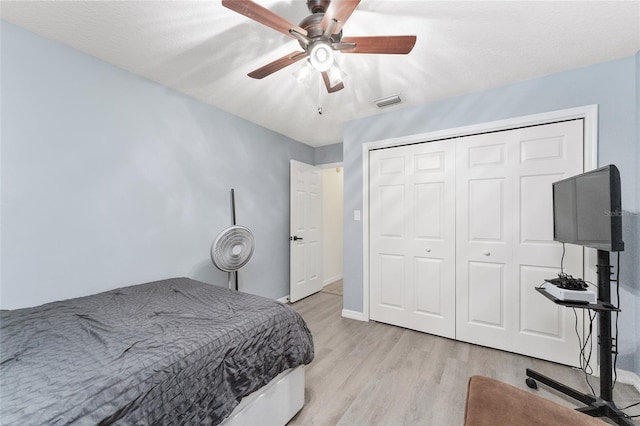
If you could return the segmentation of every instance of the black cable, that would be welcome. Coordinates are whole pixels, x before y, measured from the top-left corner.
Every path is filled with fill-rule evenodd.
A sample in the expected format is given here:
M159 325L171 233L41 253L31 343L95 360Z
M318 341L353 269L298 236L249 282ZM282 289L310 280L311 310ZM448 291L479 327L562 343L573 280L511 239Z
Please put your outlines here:
M621 413L623 418L629 419L633 419L634 418L640 417L640 414L636 415L630 415L626 413L622 412Z
M635 406L640 405L640 401L639 401L635 403L634 403L623 408L619 408L619 410L625 410L631 408Z
M589 348L588 356L586 353L586 349L593 336L593 322L596 316L595 312L592 318L591 312L588 312L590 321L588 334L583 341L578 329L578 316L575 308L572 308L574 313L575 321L574 329L577 337L580 349L579 360L580 369L585 375L585 380L590 389L593 396L595 397L596 395L593 387L589 381L589 376L593 374L593 371L590 365L590 362L593 350L592 345ZM566 252L566 247L565 243L561 243L563 248L560 265L561 275L564 275L564 260ZM597 288L598 286L592 283L586 282ZM543 288L544 282L537 288Z
M587 343L592 342L593 338L593 323L597 316L597 312L594 311L592 317L590 311L587 311L589 316L590 321L589 324L589 332L587 338ZM587 366L588 364L590 370L589 374L593 374L593 371L590 366L590 362L593 350L593 345L589 343L589 354L587 360Z
M590 365L590 361L592 356L593 349L593 345L591 344L593 337L593 323L596 317L595 311L592 317L591 314L588 310L589 320L590 318L589 327L589 332L587 338L585 339L584 346L589 347L589 351L588 356L585 361L585 367L584 371L585 375L585 379L590 388L593 395L595 396L594 390L589 381L589 376L593 374L593 371Z
M617 370L618 346L618 334L619 330L618 325L619 316L620 300L620 287L619 283L620 269L620 252L617 252L617 257L616 280L615 278L616 286L616 302L617 304L615 313L616 317L615 322L615 338L614 336L615 344L615 350L613 354L614 356L613 365L614 381L613 379L612 392L617 382Z
M616 276L615 283L616 281L617 300L617 304L616 308L619 308L620 304L620 299L619 280L621 267L620 266L620 252L617 252L617 265Z
M583 342L578 329L578 318L576 308L572 308L574 315L575 319L574 328L578 341L580 349L579 360L579 367L581 371L585 374L585 380L590 389L593 396L596 397L595 392L592 386L589 381L589 377L593 372L589 364L591 357L592 353L592 349L590 348L588 356L586 354L586 348L588 344L591 339L592 333L592 328L593 320L595 316L592 319L590 311L589 313L590 323L589 332Z

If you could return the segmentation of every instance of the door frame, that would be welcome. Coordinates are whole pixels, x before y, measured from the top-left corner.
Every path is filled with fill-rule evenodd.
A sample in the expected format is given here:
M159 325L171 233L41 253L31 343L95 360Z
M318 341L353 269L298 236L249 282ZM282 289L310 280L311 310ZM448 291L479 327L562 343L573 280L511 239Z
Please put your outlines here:
M436 140L449 139L481 133L500 131L529 126L548 124L555 122L576 119L584 119L584 146L583 171L589 171L597 168L598 162L598 104L584 106L548 112L465 126L364 143L362 147L362 191L363 203L362 207L363 233L363 277L362 284L363 306L362 320L370 321L370 277L369 270L370 266L369 253L370 249L369 234L370 230L369 217L369 153L373 150L393 147L415 143L431 142ZM584 273L583 277L586 281L597 282L596 261L596 250L584 248Z
M343 195L344 193L344 165L343 161L328 163L318 164L314 165L320 169L339 168L343 168ZM343 273L336 279L340 280L343 279L344 273L344 257L342 260L342 269ZM329 278L334 278L332 277L324 277L323 275L323 287L332 283L330 282L324 283ZM324 220L325 218L323 213L323 233L326 228ZM341 214L344 216L344 202L343 207ZM323 188L323 201L324 199L324 186ZM341 242L344 248L344 241ZM324 244L324 237L323 239L323 246ZM344 230L343 233L344 236Z

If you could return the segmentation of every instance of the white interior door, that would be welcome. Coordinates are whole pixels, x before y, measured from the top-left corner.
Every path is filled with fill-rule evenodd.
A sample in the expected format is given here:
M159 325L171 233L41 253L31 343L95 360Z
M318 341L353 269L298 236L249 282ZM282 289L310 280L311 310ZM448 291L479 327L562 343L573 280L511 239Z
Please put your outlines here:
M454 145L448 141L412 145L374 151L370 155L370 319L452 338L455 331L455 220L453 213L455 207L454 156Z
M322 270L322 180L321 169L291 159L290 175L290 301L294 302L317 292L321 290L323 285Z
M456 339L524 354L570 365L578 364L578 344L574 329L574 316L571 310L552 303L533 289L545 280L558 275L563 246L553 241L552 182L583 172L583 126L582 119L460 138L456 141L457 221ZM563 266L566 272L583 277L582 248L568 244Z

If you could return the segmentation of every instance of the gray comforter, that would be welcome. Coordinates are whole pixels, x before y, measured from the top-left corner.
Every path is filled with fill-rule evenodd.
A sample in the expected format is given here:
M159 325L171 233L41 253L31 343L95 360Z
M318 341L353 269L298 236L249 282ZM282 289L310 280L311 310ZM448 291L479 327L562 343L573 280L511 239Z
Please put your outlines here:
M185 278L177 278L118 289L86 297L51 303L36 307L0 312L0 423L24 425L49 424L216 424L229 415L240 399L264 385L282 371L311 362L313 355L313 339L302 318L288 306L260 297L231 291Z

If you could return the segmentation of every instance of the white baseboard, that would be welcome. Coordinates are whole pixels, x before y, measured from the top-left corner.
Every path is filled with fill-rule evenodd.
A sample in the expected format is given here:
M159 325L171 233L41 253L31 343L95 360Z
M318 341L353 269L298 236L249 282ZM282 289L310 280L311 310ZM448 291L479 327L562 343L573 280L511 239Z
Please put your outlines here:
M285 304L289 303L289 295L287 295L275 300L277 300L279 302Z
M340 274L330 278L325 279L323 282L323 287L333 283L339 280L343 279L343 275Z
M617 369L617 381L621 383L632 385L640 393L640 376L633 372L624 370Z
M361 321L368 322L368 319L365 318L364 313L361 312L344 309L342 311L342 317L355 320Z

